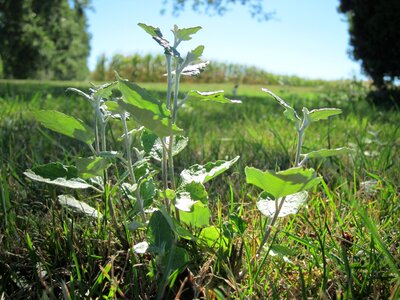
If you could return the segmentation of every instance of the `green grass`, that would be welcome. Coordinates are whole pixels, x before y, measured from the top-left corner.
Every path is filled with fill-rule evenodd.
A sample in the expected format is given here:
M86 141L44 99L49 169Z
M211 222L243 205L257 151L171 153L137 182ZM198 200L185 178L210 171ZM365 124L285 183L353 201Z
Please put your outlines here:
M239 105L219 105L211 107L208 103L198 103L182 108L179 124L192 141L175 162L178 172L188 165L241 156L233 170L208 184L213 224L228 232L235 216L241 216L247 227L245 231L235 231L230 238L230 253L224 253L186 243L182 245L194 258L188 267L193 274L188 292L198 292L200 296L242 299L322 298L329 299L398 299L400 295L400 259L399 248L400 208L399 199L400 165L399 153L400 139L400 113L396 111L380 111L365 102L365 91L358 85L349 85L335 87L267 87L297 108L337 107L343 109L343 115L326 122L311 125L306 135L304 150L313 150L321 148L347 146L354 148L354 155L309 162L324 177L324 184L313 192L308 202L297 215L288 216L281 221L279 230L274 230L272 239L277 255L267 257L268 247L262 252L257 265L249 264L261 241L265 219L260 216L255 204L259 189L245 184L244 169L246 165L266 169L288 168L294 156L296 139L280 108L273 99L259 90L262 86L240 86L236 97L244 102ZM57 160L71 165L74 156L89 154L80 143L42 128L32 120L28 112L35 109L55 109L91 121L91 106L83 99L65 95L64 91L67 86L87 87L86 83L18 82L2 82L0 88L0 295L7 299L68 298L122 298L133 299L154 297L159 280L152 257L134 254L130 247L143 240L143 232L116 232L109 222L92 220L72 213L56 204L57 195L71 191L29 181L23 174L27 168ZM100 209L108 221L107 205L99 198L84 192L74 192L75 196ZM204 84L182 84L182 90L204 90L224 89L229 93L233 86ZM114 201L118 220L122 224L128 219L126 203ZM173 298L186 276L183 272L167 293L167 298ZM113 147L120 148L118 137L122 129L114 125L109 131L114 136ZM143 84L157 95L163 95L164 84ZM248 273L241 281L238 275L246 266ZM128 241L128 247L121 242L120 234Z

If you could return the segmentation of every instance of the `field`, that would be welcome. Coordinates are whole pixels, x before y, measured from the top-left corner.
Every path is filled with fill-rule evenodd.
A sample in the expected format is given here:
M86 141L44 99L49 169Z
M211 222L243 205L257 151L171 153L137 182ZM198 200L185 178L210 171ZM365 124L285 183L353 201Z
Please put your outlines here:
M30 112L40 109L54 109L79 118L90 125L92 118L91 105L85 99L64 91L71 86L87 91L89 84L76 82L0 81L0 299L156 299L161 287L165 287L164 299L191 299L195 297L212 299L400 299L400 211L399 194L400 172L400 112L395 110L381 110L366 102L367 88L356 82L346 82L310 87L267 86L300 112L304 105L308 108L333 107L343 109L341 115L310 125L302 148L307 152L322 148L348 147L354 150L350 154L307 161L307 167L313 167L323 179L322 184L310 191L310 197L297 213L281 218L273 230L269 242L258 252L268 220L255 206L261 189L246 183L245 166L274 170L281 170L291 167L296 151L296 135L291 122L282 115L282 107L270 96L259 89L263 86L240 85L235 96L231 95L233 84L181 84L181 93L193 89L203 91L224 89L229 98L242 100L241 105L203 102L185 104L179 112L178 125L190 139L190 143L174 160L176 176L186 167L220 159L229 160L240 154L240 159L226 172L205 184L208 192L209 222L219 231L214 243L201 244L189 239L179 239L176 244L190 254L186 264L166 276L159 255L136 253L133 246L143 241L146 234L144 229L128 231L133 218L129 201L114 198L115 221L94 219L70 210L59 204L58 195L69 194L90 204L105 215L111 206L98 195L36 182L23 175L25 171L44 164L57 161L67 166L74 164L76 157L90 156L90 151L82 146L81 142L48 130L35 121ZM110 150L122 149L122 127L113 122L107 129ZM159 99L165 99L165 84L142 84ZM110 181L120 179L119 169L113 166ZM188 228L197 239L203 234L201 228ZM140 149L138 137L133 144ZM256 263L251 259L257 255Z

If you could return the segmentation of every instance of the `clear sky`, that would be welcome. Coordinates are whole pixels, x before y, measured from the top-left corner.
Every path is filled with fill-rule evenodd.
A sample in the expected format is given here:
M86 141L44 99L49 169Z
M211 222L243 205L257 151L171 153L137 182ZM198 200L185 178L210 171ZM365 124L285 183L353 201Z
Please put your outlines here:
M205 45L204 59L230 63L237 63L260 67L268 72L287 75L298 75L306 78L341 79L361 76L360 64L351 60L348 55L349 43L348 25L344 16L337 12L338 0L265 0L265 10L275 12L274 18L266 22L259 22L251 17L246 6L235 5L223 16L209 16L191 11L189 7L177 17L171 15L170 4L166 6L167 12L161 16L160 11L163 7L163 0L96 0L92 3L94 10L88 12L89 24L89 31L92 35L89 66L92 70L98 56L103 52L109 57L116 53L131 54L163 53L161 47L136 24L140 22L160 28L167 39L172 39L171 29L175 23L179 28L200 26L204 28L195 35L193 39L180 47L182 53L199 45Z

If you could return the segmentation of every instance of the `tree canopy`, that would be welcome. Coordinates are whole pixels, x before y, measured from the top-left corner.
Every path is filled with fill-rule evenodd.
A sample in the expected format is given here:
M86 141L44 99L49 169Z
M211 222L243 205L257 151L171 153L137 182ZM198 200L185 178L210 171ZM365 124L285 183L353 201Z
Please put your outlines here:
M340 0L339 11L347 15L349 22L350 42L354 59L361 60L363 69L372 79L376 87L380 89L385 89L396 79L400 78L400 0Z
M168 9L168 4L170 4L171 11L175 15L179 15L188 6L195 11L201 13L222 15L226 13L232 5L239 4L243 5L248 7L251 16L259 20L269 20L272 14L273 13L264 11L263 4L264 0L164 0L164 6L161 12L166 12Z
M91 37L87 31L87 21L85 10L89 4L89 0L75 0L71 1L65 0L0 0L0 53L3 63L3 73L6 78L14 78L59 79L64 80L85 78L88 73L87 60L90 50L89 42Z

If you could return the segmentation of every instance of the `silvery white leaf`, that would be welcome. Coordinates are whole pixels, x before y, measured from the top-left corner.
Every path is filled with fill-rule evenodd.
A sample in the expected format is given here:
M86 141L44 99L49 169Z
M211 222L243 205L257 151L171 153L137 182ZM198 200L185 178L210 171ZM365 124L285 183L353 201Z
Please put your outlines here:
M143 254L146 253L146 252L149 247L149 246L148 242L144 241L142 242L141 242L133 246L133 250L137 253L139 254Z
M95 209L84 202L76 200L73 196L69 195L59 195L58 197L58 201L61 205L66 206L75 211L82 213L86 215L97 219L98 218L102 218L102 214Z
M175 207L182 211L189 212L191 211L191 209L196 202L191 199L190 194L189 192L182 192L178 194L177 193L176 204L175 202Z
M182 75L191 76L196 76L203 72L209 63L209 61L205 61L207 62L197 63L199 64L190 65L184 68L181 73Z
M305 203L308 197L308 191L301 191L303 192L296 193L286 196L285 201L280 212L279 213L278 217L283 217L288 215L297 213L297 212L302 204ZM276 205L275 200L271 199L267 197L267 198L257 201L257 207L264 216L271 217L275 215L276 209ZM282 199L283 198L278 198L278 204Z
M27 170L24 174L25 175L29 178L33 180L41 182L70 188L75 189L80 189L93 188L97 189L91 185L87 184L85 181L79 178L68 179L64 178L57 178L53 180L48 178L45 178L41 176L36 174L31 170Z

